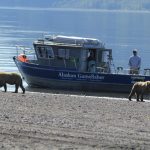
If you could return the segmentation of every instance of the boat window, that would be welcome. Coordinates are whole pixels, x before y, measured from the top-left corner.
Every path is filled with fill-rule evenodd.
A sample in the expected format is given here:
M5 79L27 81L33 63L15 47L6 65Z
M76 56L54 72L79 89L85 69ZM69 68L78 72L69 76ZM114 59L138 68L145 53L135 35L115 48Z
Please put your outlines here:
M109 51L103 51L102 56L102 62L108 62Z
M48 58L46 59L50 58L54 58L54 53L52 48L50 47L37 47L37 49L38 57L43 58Z
M43 56L42 52L41 47L37 47L37 52L39 57L43 57Z
M47 50L47 54L48 58L54 58L54 53L52 47L48 47L46 48Z
M69 59L69 49L58 49L58 57L60 58Z

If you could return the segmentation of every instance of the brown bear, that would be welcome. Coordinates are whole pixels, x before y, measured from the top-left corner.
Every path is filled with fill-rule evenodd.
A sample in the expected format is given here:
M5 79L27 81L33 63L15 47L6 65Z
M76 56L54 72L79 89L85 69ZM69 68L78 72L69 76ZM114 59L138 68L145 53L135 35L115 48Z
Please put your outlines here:
M7 84L14 85L15 83L15 93L18 93L18 91L19 85L22 90L24 95L25 91L25 87L24 89L22 79L20 75L16 73L12 73L0 72L0 87L4 86L5 93L7 90Z
M144 82L138 82L134 83L133 87L132 88L128 98L129 98L130 102L132 97L135 93L136 94L136 98L138 102L140 97L142 103L143 101L143 95L146 93L150 92L150 81L146 81Z

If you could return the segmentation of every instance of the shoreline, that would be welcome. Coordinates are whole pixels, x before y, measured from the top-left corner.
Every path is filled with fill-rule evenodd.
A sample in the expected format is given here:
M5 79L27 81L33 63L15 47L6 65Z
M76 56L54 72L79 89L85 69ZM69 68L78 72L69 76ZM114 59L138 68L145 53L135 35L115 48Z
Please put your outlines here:
M150 149L150 132L149 134L150 126L150 103L142 103L133 101L129 101L124 97L107 97L105 94L100 96L84 95L78 95L74 93L68 94L58 91L51 93L29 92L27 90L26 94L6 92L0 92L1 96L0 115L0 147L8 149L56 149L60 150L64 149L79 150L116 149Z
M44 93L59 94L65 94L83 96L90 96L101 97L105 96L103 97L109 97L124 98L128 98L129 93L123 93L119 92L121 93L113 92L95 92L91 91L93 92L87 91L71 90L62 90L64 89L60 90L62 89L56 90L58 89L43 88L43 89L36 87L38 88L34 87L35 88L27 86L26 89L27 92L29 92L33 93L31 92L35 93L33 92Z

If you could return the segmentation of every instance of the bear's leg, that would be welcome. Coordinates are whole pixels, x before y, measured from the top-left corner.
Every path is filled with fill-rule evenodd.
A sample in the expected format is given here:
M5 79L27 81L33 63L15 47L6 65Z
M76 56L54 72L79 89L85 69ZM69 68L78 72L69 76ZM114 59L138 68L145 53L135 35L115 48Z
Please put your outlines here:
M5 82L4 87L5 92L7 92L7 86Z
M17 84L15 84L15 93L19 93L18 92L19 85Z
M140 94L136 93L137 102L139 102L139 95Z
M135 93L134 89L132 89L129 95L128 100L129 98L130 102L132 97Z
M144 102L143 97L144 94L142 92L141 97L141 102Z
M25 93L25 89L23 85L22 80L20 86L23 92L23 95Z

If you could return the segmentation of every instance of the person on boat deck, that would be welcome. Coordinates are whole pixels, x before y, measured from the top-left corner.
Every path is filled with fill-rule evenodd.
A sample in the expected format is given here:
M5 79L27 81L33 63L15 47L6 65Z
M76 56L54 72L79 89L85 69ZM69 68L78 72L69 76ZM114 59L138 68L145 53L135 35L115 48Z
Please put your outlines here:
M90 51L90 55L87 59L88 65L88 71L90 72L94 72L92 73L96 72L96 65L95 56L93 51Z
M130 57L129 62L130 72L128 73L133 74L139 74L139 72L141 64L141 57L137 55L137 49L134 49L133 52L133 56Z

